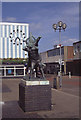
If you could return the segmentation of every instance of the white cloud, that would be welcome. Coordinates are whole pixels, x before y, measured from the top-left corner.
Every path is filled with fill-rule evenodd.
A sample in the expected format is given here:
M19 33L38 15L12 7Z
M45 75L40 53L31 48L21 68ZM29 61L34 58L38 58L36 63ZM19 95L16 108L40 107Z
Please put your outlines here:
M61 44L64 46L72 46L73 44L74 43L80 41L78 39L74 38L67 38L66 36L66 39L62 41L61 39ZM52 39L51 42L52 42L51 46L55 45L56 43L58 45L59 44L59 40L57 39Z
M14 17L8 17L4 20L6 21L10 21L12 22L16 21L16 18Z
M69 45L73 45L73 43L79 41L79 40L75 38L71 38L69 39L68 39L62 42L62 44L66 46Z
M42 24L40 23L30 23L30 27L32 30L33 31L37 30L36 31L38 30L41 31L42 29Z

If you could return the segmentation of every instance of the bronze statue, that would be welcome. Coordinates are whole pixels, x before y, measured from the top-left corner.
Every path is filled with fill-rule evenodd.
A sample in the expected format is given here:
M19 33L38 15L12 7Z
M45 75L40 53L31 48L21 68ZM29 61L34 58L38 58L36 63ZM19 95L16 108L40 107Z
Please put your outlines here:
M37 39L33 36L32 36L31 32L30 35L28 39L24 41L26 44L26 46L22 49L28 52L28 57L27 70L26 68L27 73L29 73L30 74L29 79L33 78L33 77L37 78L38 77L45 78L44 75L43 68L43 64L41 62L41 58L38 52L38 43L41 38L42 37L38 37Z

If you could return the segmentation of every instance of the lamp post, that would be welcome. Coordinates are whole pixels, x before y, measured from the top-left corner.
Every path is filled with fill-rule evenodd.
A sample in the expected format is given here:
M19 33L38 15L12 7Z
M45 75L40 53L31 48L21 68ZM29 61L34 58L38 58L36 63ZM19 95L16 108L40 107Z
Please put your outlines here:
M65 32L66 26L67 28L66 24L61 21L60 20L57 24L53 24L53 28L55 31L56 33L56 30L59 30L59 41L60 53L60 87L62 87L62 64L61 51L61 30L64 30Z

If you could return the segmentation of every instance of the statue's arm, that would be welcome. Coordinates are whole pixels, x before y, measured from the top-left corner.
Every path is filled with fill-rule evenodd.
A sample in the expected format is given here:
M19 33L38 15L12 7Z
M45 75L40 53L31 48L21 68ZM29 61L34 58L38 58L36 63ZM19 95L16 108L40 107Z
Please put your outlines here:
M27 46L22 49L25 51L30 52L31 51L29 47Z
M38 43L41 38L42 37L38 37L35 41L35 45L38 46Z
M37 39L33 36L32 36L35 41Z
M22 41L25 42L27 45L27 41L30 39L28 38L25 40Z

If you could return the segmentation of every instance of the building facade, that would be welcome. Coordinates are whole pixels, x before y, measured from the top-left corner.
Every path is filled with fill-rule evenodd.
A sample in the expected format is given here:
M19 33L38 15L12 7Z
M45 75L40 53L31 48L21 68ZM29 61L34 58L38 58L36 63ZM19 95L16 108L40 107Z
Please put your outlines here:
M0 57L1 59L6 58L26 58L27 56L27 52L22 50L24 49L23 48L25 44L23 41L23 39L27 39L29 34L29 24L25 24L21 23L23 24L19 23L8 23L0 22ZM11 40L10 35L12 34L12 43ZM17 44L14 44L14 42L15 38L16 39L15 43ZM17 43L19 42L22 43L18 45ZM24 35L26 36L24 37L22 37L22 35L23 34ZM18 38L20 38L20 42L19 40ZM22 34L21 35L21 31L22 33Z
M73 43L73 59L72 60L68 60L66 64L67 68L67 73L70 72L71 72L71 74L75 76L76 75L77 76L81 76L81 41L80 41Z
M47 68L46 69L45 71L47 71L47 73L58 73L60 66L60 48L55 48L50 50L49 50L45 52L41 53L42 61L42 63L45 63ZM73 46L62 46L61 49L61 57L62 69L62 73L63 71L66 75L66 61L69 60L73 58Z
M0 66L0 78L4 77L8 78L6 77L11 77L9 78L14 77L21 77L25 76L25 69L26 69L24 65L22 64L3 64L1 65Z
M80 41L73 43L73 51L74 59L81 59L81 41Z

